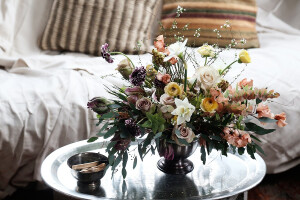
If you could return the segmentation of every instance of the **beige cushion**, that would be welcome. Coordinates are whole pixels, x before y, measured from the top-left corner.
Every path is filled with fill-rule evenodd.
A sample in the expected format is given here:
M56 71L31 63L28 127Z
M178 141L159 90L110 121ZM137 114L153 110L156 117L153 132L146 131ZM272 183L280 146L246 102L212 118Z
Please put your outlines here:
M259 44L256 29L256 15L257 9L255 0L164 0L162 19L162 24L166 30L159 32L165 36L166 36L166 42L169 43L175 42L174 33L177 36L183 35L190 40L188 40L188 45L193 46L200 46L204 43L217 44L222 47L224 47L230 44L232 39L235 39L237 43L236 48L244 48L259 47ZM172 28L174 20L176 16L176 11L178 5L187 10L178 18L176 18L177 28ZM221 28L225 24L228 19L230 23L230 28ZM200 28L200 37L196 37L194 36L198 28ZM248 42L244 45L238 42L243 38ZM181 29L187 24L189 24L187 31ZM217 33L212 30L218 29L220 36L218 39Z
M109 43L110 50L131 53L136 52L137 41L141 44L140 48L141 52L149 51L151 39L151 32L156 14L160 1L152 0L54 0L50 16L46 27L40 42L40 47L44 50L50 50L65 51L80 52L95 55L100 55L100 46L105 43Z

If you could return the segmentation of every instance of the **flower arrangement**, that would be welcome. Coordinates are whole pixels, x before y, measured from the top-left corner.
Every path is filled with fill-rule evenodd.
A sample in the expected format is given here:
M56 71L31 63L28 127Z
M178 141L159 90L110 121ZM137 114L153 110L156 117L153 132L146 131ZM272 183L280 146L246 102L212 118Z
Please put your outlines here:
M128 82L129 86L122 88L115 87L111 89L107 88L108 92L116 97L113 101L100 97L89 100L88 107L98 114L99 123L104 124L97 135L106 138L111 138L107 148L109 163L113 170L123 161L122 175L126 178L126 167L130 144L140 138L138 146L138 153L142 160L150 151L154 154L160 142L166 149L159 154L169 160L174 159L174 152L170 144L175 143L181 146L187 146L196 141L200 143L201 159L204 165L206 161L206 155L211 153L212 149L216 149L226 156L229 149L240 154L247 152L254 160L256 151L264 152L258 144L260 141L257 135L264 135L272 132L276 129L266 129L262 127L265 123L276 123L280 127L286 126L285 113L275 115L271 113L266 100L279 97L279 93L263 88L255 88L252 80L244 79L235 85L229 83L224 77L235 63L246 64L252 62L247 50L241 50L235 60L222 70L215 69L213 63L217 60L222 49L215 46L205 44L192 53L201 54L201 59L195 60L187 50L186 44L187 40L180 40L168 46L164 42L164 38L162 34L156 38L152 52L152 63L146 66L135 66L127 55L117 52L110 52L107 44L102 45L102 56L108 63L113 63L112 54L121 54L126 57L118 65L117 69ZM193 77L187 78L188 71L193 69L190 63L194 63L195 71ZM133 168L137 162L137 156L134 155ZM91 137L89 142L96 140L99 137ZM256 120L263 125L252 122Z

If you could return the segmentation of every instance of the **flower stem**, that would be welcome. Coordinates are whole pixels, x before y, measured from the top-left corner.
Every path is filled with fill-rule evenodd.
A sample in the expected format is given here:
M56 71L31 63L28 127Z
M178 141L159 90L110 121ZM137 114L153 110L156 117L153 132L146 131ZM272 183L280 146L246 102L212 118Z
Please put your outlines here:
M227 70L236 62L239 60L236 60L234 61L230 64L223 70L220 72L220 76L221 75Z
M131 63L133 66L134 68L135 66L130 58L125 54L121 52L110 52L111 55L119 55L117 54L125 56Z
M204 66L206 66L207 62L207 57L205 57L205 62Z

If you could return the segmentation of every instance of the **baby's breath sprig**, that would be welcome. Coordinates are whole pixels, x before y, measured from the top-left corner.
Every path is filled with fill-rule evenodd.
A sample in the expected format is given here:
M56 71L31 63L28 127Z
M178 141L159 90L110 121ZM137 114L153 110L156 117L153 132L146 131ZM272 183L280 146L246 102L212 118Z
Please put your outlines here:
M187 9L185 9L178 5L176 12L177 15L176 16L177 18L181 16L180 15Z
M200 37L200 33L201 29L199 28L197 29L196 30L194 34L194 38L195 37L199 38Z

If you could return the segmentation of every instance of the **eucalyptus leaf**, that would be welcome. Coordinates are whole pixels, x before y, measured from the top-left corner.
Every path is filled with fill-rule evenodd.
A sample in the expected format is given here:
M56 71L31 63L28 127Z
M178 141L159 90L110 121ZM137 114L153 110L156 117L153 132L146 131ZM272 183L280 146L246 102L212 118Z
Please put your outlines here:
M188 143L185 139L177 138L179 142L180 143L186 146L190 146L191 144Z
M245 150L245 148L244 147L240 147L239 149L238 147L238 151L239 155L243 155Z
M265 129L259 126L254 123L250 122L246 123L245 122L246 128L246 130L254 132L257 134L262 135L264 135L272 132L276 130L274 129Z
M252 145L248 144L247 147L247 152L250 156L252 159L256 159L254 155L254 151L252 147Z
M122 173L123 179L125 179L127 174L126 168L124 166L122 169Z
M265 156L266 156L265 152L263 150L260 146L255 143L254 144L255 148L261 153Z
M277 120L266 117L265 117L258 118L259 121L263 123L273 123L277 122Z
M201 153L201 159L204 165L206 162L206 153L204 145L203 147L202 145L200 149Z
M137 164L137 157L135 156L133 164L133 168L134 170Z
M118 128L119 127L115 126L111 128L105 133L104 138L105 139L109 138L110 137L115 133Z
M124 151L123 156L123 160L122 165L123 163L123 168L125 168L127 164L128 159L128 155L127 151Z
M92 137L88 139L87 142L90 143L95 141L99 138L97 137Z
M154 139L158 138L162 136L162 132L158 132L160 133L156 133L153 139Z
M260 142L261 142L261 140L255 136L251 134L250 133L250 137Z

